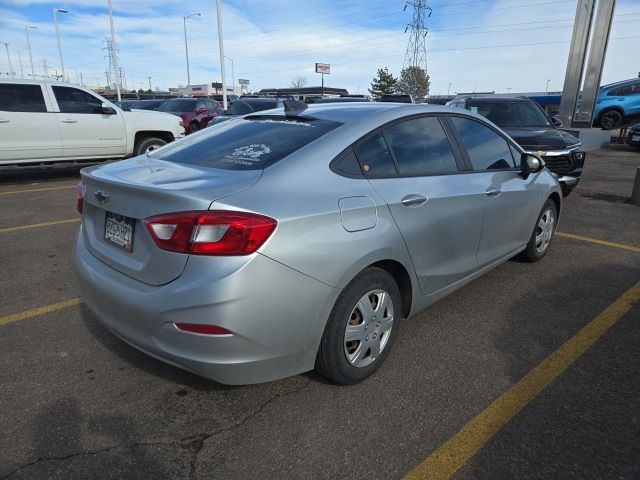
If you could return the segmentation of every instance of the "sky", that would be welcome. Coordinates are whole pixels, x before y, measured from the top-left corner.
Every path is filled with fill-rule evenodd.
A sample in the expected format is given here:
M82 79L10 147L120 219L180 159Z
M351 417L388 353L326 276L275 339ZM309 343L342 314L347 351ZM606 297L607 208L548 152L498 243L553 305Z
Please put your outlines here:
M307 86L320 85L320 75L315 73L314 62L331 64L331 73L325 76L325 86L346 88L352 93L366 93L378 69L386 67L397 77L403 66L409 33L404 30L412 20L412 6L398 0L222 0L222 18L227 84L240 78L249 79L252 92L269 87L288 87L296 76L306 77ZM429 31L426 37L428 70L431 80L431 94L478 91L515 92L546 91L557 91L562 88L577 0L435 0L430 3L433 12L426 22ZM204 16L186 19L192 85L221 81L215 0L193 0L184 3L173 0L113 0L115 35L127 87L146 88L161 89L187 85L183 17L199 12ZM81 80L88 86L105 85L108 61L104 42L109 33L108 0L0 0L0 42L8 43L13 69L20 77L19 56L25 77L30 71L25 25L36 26L29 30L36 75L43 75L45 58L50 75L61 71L52 13L53 8L69 9L69 14L58 13L58 20L66 72L72 82ZM603 84L638 76L640 57L636 53L640 38L640 0L618 0L602 80ZM0 44L0 78L7 78L10 70L4 48Z

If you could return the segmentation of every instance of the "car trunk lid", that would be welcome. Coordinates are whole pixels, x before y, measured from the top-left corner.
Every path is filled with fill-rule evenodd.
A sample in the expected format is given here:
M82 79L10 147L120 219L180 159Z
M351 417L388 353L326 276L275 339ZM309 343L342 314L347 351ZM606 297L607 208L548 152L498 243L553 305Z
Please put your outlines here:
M83 209L83 235L88 248L93 255L108 265L126 275L151 285L163 285L181 276L189 255L162 250L155 245L143 222L148 217L165 213L196 210L207 210L213 201L255 184L261 176L262 170L233 171L186 165L145 157L137 157L132 159L82 170L82 177L86 187ZM122 238L126 239L125 245L117 244Z

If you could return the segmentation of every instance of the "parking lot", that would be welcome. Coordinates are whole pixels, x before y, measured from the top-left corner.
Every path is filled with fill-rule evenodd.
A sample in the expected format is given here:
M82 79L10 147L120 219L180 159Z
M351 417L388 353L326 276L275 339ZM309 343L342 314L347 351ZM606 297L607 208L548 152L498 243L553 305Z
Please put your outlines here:
M80 302L69 255L79 226L74 190L79 168L7 173L0 176L0 245L2 266L0 316L0 479L171 478L400 478L412 472L414 478L640 478L640 303L640 207L628 204L640 152L619 146L589 152L581 185L565 201L556 238L547 257L532 265L512 260L417 315L404 321L392 352L382 369L362 384L344 388L327 383L313 372L266 384L238 387L222 386L152 359L124 343L102 327Z

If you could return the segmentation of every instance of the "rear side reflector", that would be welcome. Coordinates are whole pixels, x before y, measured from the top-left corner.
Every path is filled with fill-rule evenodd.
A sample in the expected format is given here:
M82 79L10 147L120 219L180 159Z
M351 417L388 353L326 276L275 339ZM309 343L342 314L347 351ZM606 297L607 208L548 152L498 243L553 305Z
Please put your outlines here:
M80 215L82 215L83 209L83 204L84 198L86 191L86 187L83 181L79 181L76 186L77 206L77 210Z
M164 250L180 253L203 255L247 255L255 252L271 236L277 225L277 221L269 217L246 212L224 211L190 211L158 215L144 220L145 225L157 246Z
M180 330L188 332L195 333L210 335L228 335L232 334L232 332L222 327L214 325L199 324L187 323L175 323L174 325Z

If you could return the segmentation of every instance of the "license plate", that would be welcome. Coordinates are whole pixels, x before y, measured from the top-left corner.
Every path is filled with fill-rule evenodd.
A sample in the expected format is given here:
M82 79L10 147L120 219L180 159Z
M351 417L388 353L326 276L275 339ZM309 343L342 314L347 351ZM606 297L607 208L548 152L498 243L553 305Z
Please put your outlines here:
M635 142L636 141L640 141L640 135L633 135L631 139L631 140Z
M133 248L133 236L135 223L134 219L110 212L106 212L105 219L105 225L104 236L106 240L130 253Z

